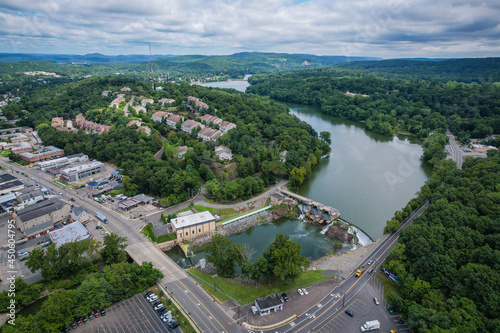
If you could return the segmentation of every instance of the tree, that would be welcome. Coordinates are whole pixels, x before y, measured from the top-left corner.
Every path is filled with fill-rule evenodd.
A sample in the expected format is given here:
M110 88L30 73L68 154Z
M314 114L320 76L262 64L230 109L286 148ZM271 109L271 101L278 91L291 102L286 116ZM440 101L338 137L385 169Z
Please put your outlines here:
M291 170L290 175L291 184L289 185L292 187L297 187L301 185L305 179L306 173L306 171L302 168L295 168Z
M328 145L331 145L331 133L328 131L321 131L320 134L320 139L324 140Z
M241 263L242 259L240 253L238 252L230 239L226 238L219 234L215 234L217 235L212 236L211 243L207 247L207 261L212 262L216 269L216 272L219 276L231 278L235 276L235 262Z
M263 257L266 259L273 274L288 284L298 278L303 271L303 268L309 268L309 262L306 257L300 255L301 249L301 245L291 241L289 235L278 234L275 240L264 252Z
M124 242L128 239L125 237L121 237L116 234L112 233L104 236L104 247L100 253L103 261L108 264L122 262L126 260L126 255L124 251L123 251L127 245Z

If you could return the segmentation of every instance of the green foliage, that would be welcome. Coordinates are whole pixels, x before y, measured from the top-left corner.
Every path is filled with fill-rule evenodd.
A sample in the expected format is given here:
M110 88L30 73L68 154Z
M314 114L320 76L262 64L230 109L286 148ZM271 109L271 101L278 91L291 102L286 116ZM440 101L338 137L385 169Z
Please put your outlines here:
M176 239L176 233L172 232L173 233L159 235L157 238L157 242L160 243L165 242Z
M153 229L153 225L150 221L142 230L142 233L147 237L153 242L156 242L157 240L156 236Z
M230 278L235 276L235 266L236 262L241 263L242 259L240 252L236 249L231 240L226 238L219 234L215 234L212 238L206 249L207 253L207 261L211 262L215 266L217 275Z
M438 133L434 133L428 137L424 141L423 145L424 149L423 159L427 161L434 165L439 164L442 160L446 158L445 147L447 143L447 137L443 134Z
M43 285L38 283L30 285L26 283L22 277L18 277L15 281L15 305L16 309L20 309L31 303L39 298L41 293L43 289ZM8 310L7 306L10 304L11 297L9 297L9 291L5 290L0 293L0 312L7 312Z
M109 233L104 238L104 248L100 252L103 261L107 264L118 263L122 262L126 260L126 254L124 250L127 245L125 243L127 239L126 237L121 237L114 233Z
M161 219L163 223L163 224L167 224L167 221L163 213L161 213Z
M492 153L487 158L466 159L461 170L446 162L436 167L433 175L418 195L420 200L429 199L430 204L424 215L418 218L401 235L400 242L387 260L386 265L399 279L398 295L391 294L390 303L407 316L409 325L414 332L444 331L490 332L492 327L496 327L500 302L500 198L499 194L500 174L500 154ZM407 208L394 216L394 221L404 218Z
M370 73L336 68L326 68L322 69L306 70L276 75L256 75L249 78L252 86L247 88L247 92L267 96L281 101L306 104L320 107L322 113L345 118L365 123L368 130L390 136L398 132L410 133L418 137L425 138L431 131L444 133L449 124L452 131L463 136L484 138L488 134L500 132L500 102L497 98L500 92L500 87L486 82L472 85L454 82L439 83L397 78L386 78L382 75L374 76ZM356 93L356 96L347 96L346 92ZM495 61L498 65L498 57Z

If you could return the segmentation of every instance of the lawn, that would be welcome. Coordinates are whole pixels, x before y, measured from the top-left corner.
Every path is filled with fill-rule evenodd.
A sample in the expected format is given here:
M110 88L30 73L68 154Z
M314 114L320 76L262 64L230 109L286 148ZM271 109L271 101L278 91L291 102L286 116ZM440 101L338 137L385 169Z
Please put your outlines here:
M382 284L384 288L384 298L387 299L387 294L391 291L397 294L399 294L397 288L397 286L395 282L389 279L387 275L380 271L377 271L376 275Z
M331 275L322 275L323 271L306 271L295 281L288 285L285 282L278 279L273 279L271 285L266 280L257 285L253 283L247 286L232 282L227 279L219 277L213 278L212 275L201 272L199 269L191 269L187 272L202 284L205 290L213 295L222 302L229 299L218 291L221 291L234 300L240 300L241 305L252 303L254 299L277 293L287 292L305 286L311 285L331 278ZM214 282L216 283L217 291L214 290Z
M212 214L214 214L214 211L217 211L219 215L222 219L236 215L238 213L232 208L227 208L219 209L207 207L199 205L194 205L195 208L197 212L209 211Z
M175 239L176 239L176 233L172 232L173 233L166 234L162 234L157 236L157 243L160 243L168 241Z

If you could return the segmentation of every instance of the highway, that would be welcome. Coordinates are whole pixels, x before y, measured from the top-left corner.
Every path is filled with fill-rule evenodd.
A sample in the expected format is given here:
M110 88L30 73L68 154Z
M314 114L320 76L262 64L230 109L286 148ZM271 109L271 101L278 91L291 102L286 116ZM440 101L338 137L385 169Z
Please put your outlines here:
M464 158L464 153L456 141L454 135L449 131L451 130L447 129L446 134L448 138L449 142L450 151L450 155L452 158L457 164L458 169L461 169Z
M84 207L91 212L100 211L105 214L109 222L106 226L109 230L122 237L127 237L128 246L126 250L135 261L140 263L148 261L163 272L164 277L160 282L189 315L198 327L198 331L205 332L247 332L251 331L240 326L191 278L173 261L138 232L143 223L141 219L133 220L126 219L120 214L110 210L90 199L77 195L74 190L69 190L51 181L46 179L47 175L39 170L26 168L2 159L0 164L11 170L27 173L31 177L36 177L42 187L52 188L57 187L63 199L76 198L75 203ZM414 218L422 214L424 205L418 209L409 216L402 225L401 229L388 236L372 253L369 257L374 262L366 268L361 277L350 276L315 305L294 320L280 327L274 327L269 330L257 330L261 332L308 332L320 327L341 309L343 304L348 302L366 283L371 275L367 271L372 268L376 271L397 243L400 232L413 222ZM339 299L338 294L343 295Z

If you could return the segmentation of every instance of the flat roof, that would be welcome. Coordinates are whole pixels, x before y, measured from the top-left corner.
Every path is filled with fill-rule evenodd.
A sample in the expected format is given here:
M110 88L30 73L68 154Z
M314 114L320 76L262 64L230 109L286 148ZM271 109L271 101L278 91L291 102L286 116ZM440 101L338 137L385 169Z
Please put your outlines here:
M53 222L50 220L48 221L47 221L24 230L24 234L28 236L32 234L35 234L48 228L50 228L53 226Z
M255 301L260 309L261 310L270 309L268 308L273 308L279 305L282 305L283 303L280 298L276 297L275 295L271 295L263 298L257 299Z
M77 221L57 230L48 233L53 243L55 243L57 249L58 248L67 243L75 241L81 241L90 238L91 236L90 232L85 228L81 222Z
M0 187L0 191L4 191L9 189L12 188L17 188L20 186L24 186L24 185L21 181L17 180L13 181L1 184Z
M99 166L103 165L103 163L98 161L92 161L92 162L81 165L74 167L68 168L61 170L61 172L66 174L70 174L81 171L86 170Z
M179 217L171 220L171 222L174 226L176 229L180 229L203 223L214 221L215 221L215 217L208 211L204 211L206 212L203 212L186 216Z
M0 174L0 183L4 183L10 181L18 179L16 177L12 175L7 173L2 173L4 174Z

